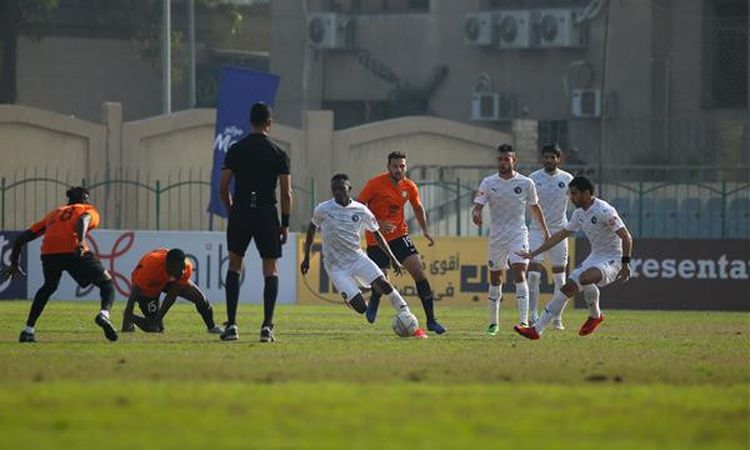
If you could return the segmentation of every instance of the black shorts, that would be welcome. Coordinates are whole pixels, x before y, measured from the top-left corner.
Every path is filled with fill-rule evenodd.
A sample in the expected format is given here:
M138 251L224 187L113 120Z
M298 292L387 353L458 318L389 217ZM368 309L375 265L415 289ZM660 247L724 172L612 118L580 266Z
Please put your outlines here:
M412 255L419 254L412 240L409 235L405 235L388 241L388 244L397 260L402 263L407 258ZM390 267L390 261L387 254L377 246L368 246L366 251L369 258L381 269L385 269Z
M277 210L275 206L260 206L252 209L246 208L233 208L229 216L227 231L227 238L228 250L240 256L244 256L250 241L254 239L261 258L266 259L278 259L282 256L280 232L280 224Z
M80 287L86 287L92 283L97 284L101 283L108 278L107 273L100 261L93 253L88 252L80 256L71 253L63 254L50 254L41 256L45 283L58 283L62 275L63 271L67 271Z

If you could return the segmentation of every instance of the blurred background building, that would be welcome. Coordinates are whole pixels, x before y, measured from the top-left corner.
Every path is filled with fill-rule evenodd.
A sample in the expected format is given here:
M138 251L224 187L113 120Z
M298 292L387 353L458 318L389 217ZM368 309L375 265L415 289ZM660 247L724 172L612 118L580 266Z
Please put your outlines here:
M385 155L394 148L408 151L412 177L420 182L431 218L440 234L483 233L468 223L472 192L481 178L494 170L493 149L499 142L512 142L518 149L523 173L536 169L540 144L557 141L564 149L566 168L591 175L640 237L750 237L750 126L748 115L748 0L109 0L0 0L0 152L3 156L0 215L4 227L22 228L60 198L64 184L86 182L105 211L105 226L114 228L221 229L225 223L206 218L218 82L221 67L231 65L275 73L281 78L276 104L273 137L290 153L298 204L292 223L302 229L315 202L328 197L327 182L332 172L349 172L356 187L383 168ZM165 108L163 41L164 4L170 4L169 108Z

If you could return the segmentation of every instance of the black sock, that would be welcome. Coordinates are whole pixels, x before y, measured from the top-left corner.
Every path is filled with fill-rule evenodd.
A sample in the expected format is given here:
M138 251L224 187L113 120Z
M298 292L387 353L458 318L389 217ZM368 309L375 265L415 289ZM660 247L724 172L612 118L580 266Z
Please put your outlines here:
M198 303L194 306L201 316L206 326L209 330L215 327L215 323L213 315L213 310L211 304L206 301L202 303Z
M373 288L372 293L370 300L370 304L374 305L372 306L377 309L378 303L381 297L381 294L377 292Z
M114 302L115 292L114 285L112 280L108 280L100 286L100 296L101 300L100 304L102 310L110 311L112 307Z
M57 286L51 286L45 283L37 292L33 301L27 320L26 325L30 327L34 327L36 322L44 309L50 297L55 291Z
M425 312L427 322L435 321L434 313L433 296L431 288L427 279L420 280L416 284L417 290Z
M264 317L263 326L272 326L274 312L278 291L278 276L265 277L264 292Z
M227 272L225 284L226 292L227 318L227 325L236 325L236 314L238 305L239 289L239 273L230 270Z

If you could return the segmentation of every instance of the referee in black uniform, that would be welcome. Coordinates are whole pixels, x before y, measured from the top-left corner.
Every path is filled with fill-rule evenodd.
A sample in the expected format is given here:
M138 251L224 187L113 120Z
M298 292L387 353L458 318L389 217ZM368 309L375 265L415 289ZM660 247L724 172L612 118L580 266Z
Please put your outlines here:
M239 294L239 278L246 249L253 238L262 260L262 269L265 280L264 291L264 319L260 334L260 342L274 342L273 315L278 292L278 260L281 256L282 246L288 238L289 218L292 206L292 192L289 156L268 138L272 123L270 107L264 103L254 103L250 113L250 134L230 147L225 158L220 184L221 199L229 211L227 231L229 258L229 267L226 277L227 325L221 339L227 341L238 340L236 317ZM281 222L279 222L275 192L278 181L280 185L281 199ZM234 193L230 196L229 188L233 178L235 183Z

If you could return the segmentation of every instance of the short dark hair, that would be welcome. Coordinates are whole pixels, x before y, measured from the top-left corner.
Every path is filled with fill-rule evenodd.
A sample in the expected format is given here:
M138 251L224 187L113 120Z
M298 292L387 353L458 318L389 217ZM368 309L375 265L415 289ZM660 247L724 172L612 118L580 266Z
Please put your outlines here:
M504 153L515 152L515 150L511 144L503 143L498 146L497 151L500 153Z
M66 195L70 204L80 203L84 203L89 195L89 191L85 187L81 186L70 187L66 192Z
M390 163L391 160L398 159L406 159L406 153L401 151L392 151L392 152L388 154L388 162Z
M264 126L268 124L271 119L271 115L272 111L270 106L263 102L258 102L252 105L250 113L250 124L257 126Z
M332 183L339 180L346 181L350 181L350 179L348 175L344 173L336 173L331 179L331 183Z
M547 153L551 153L558 157L562 156L562 152L560 146L556 143L545 143L542 147L541 152L543 155Z
M171 265L171 264L184 263L186 255L181 249L177 248L173 248L167 252L167 258L166 256L167 263Z
M585 191L589 191L593 195L595 190L593 182L584 176L575 176L569 183L568 187L574 187L581 192Z

